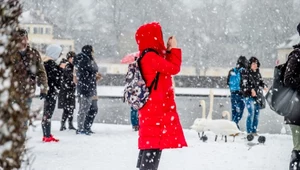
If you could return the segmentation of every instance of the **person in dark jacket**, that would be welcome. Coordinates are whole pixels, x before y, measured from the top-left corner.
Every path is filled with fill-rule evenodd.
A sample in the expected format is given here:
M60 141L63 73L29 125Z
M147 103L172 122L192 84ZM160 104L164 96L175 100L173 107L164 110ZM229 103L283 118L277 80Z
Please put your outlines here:
M79 101L79 110L77 119L77 123L78 127L76 133L77 134L84 134L89 135L92 133L91 128L95 117L98 111L97 100L97 83L98 67L95 60L93 56L94 51L92 45L86 45L82 47L82 52L75 56L74 61L76 76L75 78L77 83L77 89Z
M75 107L75 97L76 85L73 80L73 73L74 69L73 60L76 54L72 51L71 51L67 53L66 58L67 59L63 59L61 63L66 63L66 65L63 71L62 77L61 86L58 97L58 107L59 109L63 109L60 131L66 130L66 128L65 124L68 119L68 128L71 130L76 130L76 129L73 125L73 115Z
M232 117L232 121L236 123L236 124L239 129L239 122L242 118L245 106L243 98L243 94L241 88L241 83L242 77L241 79L242 72L246 72L245 71L248 67L248 61L245 56L240 56L237 61L236 66L236 67L231 69L228 74L227 81L227 85L229 86L231 95L231 103Z
M61 80L62 68L64 68L65 64L57 65L55 61L56 60L60 57L62 50L62 49L59 45L54 44L50 45L46 48L46 56L44 59L44 66L47 74L49 90L44 102L44 110L42 119L43 141L44 142L58 142L59 140L55 138L54 137L51 133L51 119L55 109L57 95L61 85Z
M256 94L261 93L262 93L261 89L267 90L267 87L263 80L259 70L260 64L259 60L255 57L251 57L249 60L249 67L248 73L244 74L242 74L242 84L243 94L245 98L244 100L248 111L248 115L246 123L246 129L248 134L253 134L251 135L257 136L257 130L259 118L260 108L259 104L256 100L262 100L257 98L260 96Z
M284 77L284 84L287 86L292 88L296 90L300 93L300 43L294 46L293 45L294 49L290 54L288 58L287 65L287 66ZM285 117L285 122L290 125L290 126L292 133L293 141L294 149L293 147L290 163L290 170L300 170L300 109L297 115L292 116L294 117L288 116ZM299 37L300 35L300 22L296 30L299 32Z

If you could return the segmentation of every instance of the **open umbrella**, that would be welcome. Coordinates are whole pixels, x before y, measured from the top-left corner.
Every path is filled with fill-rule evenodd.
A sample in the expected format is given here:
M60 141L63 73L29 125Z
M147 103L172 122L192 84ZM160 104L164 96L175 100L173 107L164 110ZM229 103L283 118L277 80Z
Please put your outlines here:
M136 57L139 57L140 52L133 52L135 53L131 53L124 56L120 62L123 64L129 64L134 62Z

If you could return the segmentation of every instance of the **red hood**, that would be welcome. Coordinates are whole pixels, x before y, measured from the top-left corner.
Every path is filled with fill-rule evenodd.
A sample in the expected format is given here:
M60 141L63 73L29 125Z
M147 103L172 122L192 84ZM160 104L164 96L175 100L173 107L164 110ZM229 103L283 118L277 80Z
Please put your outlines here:
M165 45L164 44L161 26L160 25L158 22L153 22L145 24L138 28L135 35L136 41L140 52L148 48L151 48L157 50L160 54L164 54L166 49Z

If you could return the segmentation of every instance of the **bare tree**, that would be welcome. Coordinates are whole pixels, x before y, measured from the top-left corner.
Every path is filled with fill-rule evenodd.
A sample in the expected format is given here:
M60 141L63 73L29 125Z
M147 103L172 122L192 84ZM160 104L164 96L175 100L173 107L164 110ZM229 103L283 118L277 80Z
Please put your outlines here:
M0 0L0 47L0 109L0 167L6 170L19 169L21 166L23 155L25 149L24 145L25 141L25 133L27 129L24 126L25 122L29 119L28 110L25 101L26 96L17 90L18 80L22 80L22 75L14 75L12 62L10 57L16 50L16 41L15 37L14 32L18 25L18 18L21 13L21 7L18 0Z

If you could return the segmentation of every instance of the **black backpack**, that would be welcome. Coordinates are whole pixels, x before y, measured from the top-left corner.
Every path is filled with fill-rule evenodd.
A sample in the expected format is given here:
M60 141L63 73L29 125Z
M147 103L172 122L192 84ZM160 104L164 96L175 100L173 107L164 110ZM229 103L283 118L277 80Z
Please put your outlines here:
M286 63L276 66L274 70L274 75L273 84L266 95L266 99L271 109L281 116L285 116L294 117L298 115L300 111L300 96L297 90L293 89L290 87L285 86L284 81L284 77L288 61Z

